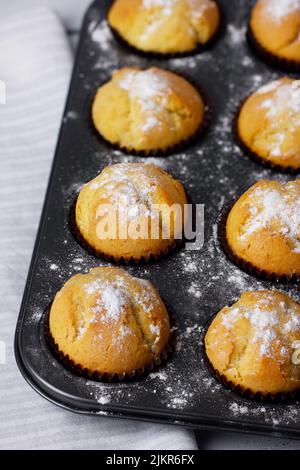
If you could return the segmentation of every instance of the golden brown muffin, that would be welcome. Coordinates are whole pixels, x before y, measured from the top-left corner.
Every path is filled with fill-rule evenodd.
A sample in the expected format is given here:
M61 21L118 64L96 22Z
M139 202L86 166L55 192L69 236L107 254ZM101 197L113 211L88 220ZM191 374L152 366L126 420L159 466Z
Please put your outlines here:
M176 74L154 67L144 70L134 67L129 67L116 71L109 82L99 88L96 94L92 107L92 116L94 124L99 133L109 142L128 151L151 153L172 148L177 144L188 139L196 133L201 126L204 118L205 108L202 98L192 85Z
M270 275L274 274L278 277L283 276L290 278L294 275L300 276L300 178L285 184L275 181L260 180L241 196L230 211L226 225L226 236L229 247L238 259L251 264L260 272L264 271Z
M226 379L231 386L240 388L244 391L249 390L254 393L275 395L281 393L293 392L300 389L300 368L293 359L295 341L300 339L300 305L286 295L275 291L244 292L239 300L230 307L226 306L215 317L208 330L205 337L205 345L207 357L216 372Z
M144 52L151 52L163 54L176 53L180 53L192 51L199 45L204 45L213 37L217 30L220 22L220 14L219 9L215 1L207 0L116 0L113 4L109 12L108 21L111 27L130 45Z
M124 270L113 267L101 267L93 269L87 274L78 274L69 279L60 291L56 295L50 311L50 333L60 352L69 357L69 360L86 369L91 373L95 372L101 375L107 374L110 378L116 375L122 376L134 374L137 370L151 367L166 348L170 337L169 317L163 302L153 285L148 281L133 277Z
M121 259L128 261L132 259L137 261L144 260L148 261L151 255L156 258L168 252L181 238L185 219L184 206L187 202L185 192L181 183L159 167L153 165L140 163L125 163L106 167L96 178L85 185L80 191L76 206L76 224L84 240L97 252L108 257L112 257L117 261ZM176 210L168 218L168 212L172 207ZM107 237L108 223L111 223L112 229Z
M243 144L252 152L263 160L273 165L278 165L283 168L291 168L295 170L300 169L300 80L296 80L286 77L270 83L262 87L250 96L243 105L239 114L237 122L237 128L239 137Z
M253 9L250 20L250 30L255 41L260 45L262 49L276 58L286 61L287 63L291 62L300 64L300 0L258 0Z

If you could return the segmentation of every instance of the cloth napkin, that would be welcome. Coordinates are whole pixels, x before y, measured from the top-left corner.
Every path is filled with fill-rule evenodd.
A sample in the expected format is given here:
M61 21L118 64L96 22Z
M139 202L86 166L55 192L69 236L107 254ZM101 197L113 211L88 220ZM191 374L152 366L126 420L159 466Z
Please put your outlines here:
M1 212L0 237L0 449L180 449L185 450L197 448L193 433L173 426L161 425L78 415L61 409L47 402L33 391L22 378L14 360L13 343L16 323L38 224L69 82L73 58L64 29L55 13L43 6L0 18L0 80L6 84L6 104L4 104L4 84L0 82L0 208ZM4 364L3 348L4 342L6 347L6 364Z

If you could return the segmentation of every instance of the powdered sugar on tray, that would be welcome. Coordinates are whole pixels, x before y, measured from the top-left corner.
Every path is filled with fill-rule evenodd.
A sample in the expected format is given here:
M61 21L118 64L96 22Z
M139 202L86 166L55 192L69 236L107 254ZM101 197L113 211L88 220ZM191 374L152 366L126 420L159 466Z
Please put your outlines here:
M170 402L167 406L170 408L182 409L187 405L188 401L187 397L183 396L177 397L176 396L172 398Z
M209 56L204 53L199 57L200 58L194 56L190 57L176 58L172 59L171 58L169 62L171 67L176 68L174 67L179 68L183 70L196 68L199 62L199 60L202 62L209 57Z
M235 415L240 414L247 414L249 413L249 409L248 407L243 405L239 405L238 403L234 402L229 406L229 408Z
M101 405L105 405L109 404L111 400L111 396L105 386L100 384L97 387L95 394L93 394L95 400Z
M198 267L196 261L191 260L185 264L183 268L186 273L196 273L198 269Z
M254 62L253 61L250 57L246 56L244 56L241 61L241 64L245 67L252 67L254 66Z
M99 24L96 22L91 22L89 27L89 31L92 41L93 41L104 51L108 51L110 47L113 40L113 37L109 27L106 21L104 20Z
M240 401L233 401L229 406L229 410L235 418L239 417L243 418L248 417L257 417L261 416L264 423L269 424L275 428L281 423L281 411L279 407L268 405L261 405L257 404L254 408L251 401L247 401L247 406ZM284 407L284 413L287 424L292 424L298 421L299 415L296 408L292 405L285 404Z
M126 403L134 405L139 390L148 390L151 380L151 393L160 395L162 401L167 409L181 411L188 410L195 403L195 399L203 393L207 396L216 397L222 394L223 386L209 373L199 351L195 356L195 348L201 347L199 343L205 331L200 325L204 320L200 320L201 310L200 306L191 310L189 316L185 318L180 328L173 328L176 341L172 358L165 366L147 376L141 381L124 384L98 384L91 382L87 382L87 389L91 390L90 395L99 405L107 407L111 404L124 404L124 398L126 394ZM176 264L177 268L173 280L181 279L184 274L195 278L194 283L195 291L189 292L191 307L194 301L199 303L198 290L201 289L201 293L207 301L207 293L211 292L212 286L218 287L225 271L230 279L231 290L233 295L238 295L243 291L255 287L252 279L229 263L223 255L216 259L211 246L214 241L210 240L207 247L210 254L212 263L220 263L217 269L219 275L213 275L204 282L197 283L198 276L202 271L204 262L209 267L210 263L209 258L202 259L196 253L181 251L178 255ZM232 398L228 399L229 412L235 417L262 416L264 421L276 426L281 423L292 423L299 418L300 414L296 407L288 406L281 415L273 406L267 405L263 406L254 404L250 400L241 399L231 391ZM53 273L54 277L66 276L59 260L47 260L47 266L54 264L58 267ZM183 382L180 370L182 355L189 373L189 380ZM139 268L140 275L146 276L151 271L148 266ZM197 271L184 273L188 265L194 266L194 261L198 268ZM81 259L81 269L86 270L85 266L88 261L85 257L80 258L77 254L77 260ZM257 281L257 289L262 286L261 281ZM88 290L95 291L95 285ZM216 313L209 308L209 314ZM180 303L176 308L180 313ZM153 266L154 274L157 266ZM70 259L75 258L73 253ZM172 317L172 321L177 320Z
M239 27L237 27L233 24L229 24L228 27L228 31L230 36L230 40L233 46L242 44L240 43L245 40L246 28L245 26Z
M197 299L199 299L200 298L202 294L201 293L200 287L198 286L196 282L192 282L188 289L188 293L192 295Z
M149 377L152 379L158 379L164 381L166 381L168 378L165 372L161 371L157 371L159 372L153 372L149 374Z

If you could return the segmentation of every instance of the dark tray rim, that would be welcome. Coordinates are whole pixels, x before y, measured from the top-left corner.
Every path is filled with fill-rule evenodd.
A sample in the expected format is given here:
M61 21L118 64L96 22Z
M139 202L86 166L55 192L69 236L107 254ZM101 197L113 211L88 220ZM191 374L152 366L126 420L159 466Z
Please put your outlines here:
M112 418L119 419L129 419L137 421L177 425L188 429L224 432L236 432L241 431L246 434L251 435L261 435L270 436L270 424L254 424L245 420L242 422L239 418L230 420L224 420L222 425L219 424L219 417L200 415L196 415L192 419L190 414L182 412L178 410L169 410L165 412L159 410L147 408L147 410L140 408L128 406L110 405L105 406L89 400L62 393L57 389L50 386L46 381L40 380L26 364L22 359L19 347L19 331L17 331L15 341L15 355L18 367L22 375L28 384L41 396L51 403L61 408L78 414ZM273 437L300 440L300 434L299 436L287 426L278 426L271 435ZM174 420L169 416L174 413Z
M223 419L220 425L219 416L194 414L193 418L190 413L186 413L179 410L170 410L165 411L149 408L145 409L126 405L101 405L96 402L66 394L41 379L23 359L21 344L21 332L36 264L41 240L41 235L45 224L50 190L56 166L59 162L57 157L64 129L62 121L55 150L42 209L31 261L24 289L24 293L16 326L14 341L14 352L17 365L24 379L37 393L48 401L63 409L79 414L132 420L176 425L195 430L204 430L224 432L242 432L249 435L262 435L279 438L285 438L300 440L300 432L286 425L277 426L272 430L269 423L260 424L249 422L245 418L242 422L240 417L229 419ZM73 94L73 86L80 63L80 54L85 38L81 31L86 30L89 11L98 4L98 0L93 0L87 9L82 22L80 37L77 49L66 101L62 117L65 115Z

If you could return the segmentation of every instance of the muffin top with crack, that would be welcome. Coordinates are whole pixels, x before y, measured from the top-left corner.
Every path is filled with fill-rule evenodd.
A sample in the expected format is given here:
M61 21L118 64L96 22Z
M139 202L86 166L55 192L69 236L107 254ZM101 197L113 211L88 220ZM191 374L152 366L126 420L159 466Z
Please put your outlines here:
M283 293L272 291L255 291L243 293L239 300L230 307L226 306L219 312L212 322L205 337L206 354L215 371L226 379L233 388L239 387L244 391L248 390L255 394L259 393L265 395L292 392L300 389L300 365L295 353L300 344L300 305Z
M294 61L300 63L300 41L299 37L300 29L300 0L258 0L253 9L250 20L250 29L255 39L263 49L275 56L290 61Z
M200 127L204 118L204 103L200 95L192 85L181 77L171 72L154 67L144 70L134 67L126 67L114 73L112 79L98 89L92 105L92 116L95 127L106 140L124 150L141 152L146 154L153 153L171 148L194 135Z
M184 189L181 183L162 169L151 164L137 163L123 163L105 167L97 177L85 185L80 191L76 205L76 225L87 244L101 255L112 258L116 261L124 260L147 261L152 257L156 259L165 254L179 242L183 235L184 223L186 219L185 207L187 201Z
M61 353L83 369L87 369L91 375L95 372L109 377L131 375L140 369L151 367L167 346L170 334L169 318L165 306L153 285L148 281L133 277L124 270L113 267L102 267L92 269L88 274L78 274L69 279L56 296L51 307L49 322L51 335Z
M176 53L180 53L192 51L199 45L204 45L213 37L219 27L220 19L220 14L219 9L215 1L209 0L115 0L109 12L108 21L111 27L130 45L142 51L163 54Z
M231 210L228 216L226 226L226 234L227 242L232 252L236 255L238 259L251 264L260 272L264 271L269 275L284 276L290 279L293 275L300 276L300 178L285 184L277 181L260 180L240 197Z
M242 107L238 117L237 124L238 135L244 145L256 155L262 159L272 164L277 165L283 168L289 167L295 170L300 168L300 80L284 77L284 78L274 81L262 87L252 94L245 102Z

